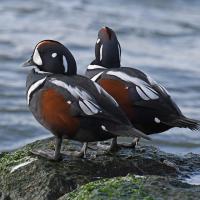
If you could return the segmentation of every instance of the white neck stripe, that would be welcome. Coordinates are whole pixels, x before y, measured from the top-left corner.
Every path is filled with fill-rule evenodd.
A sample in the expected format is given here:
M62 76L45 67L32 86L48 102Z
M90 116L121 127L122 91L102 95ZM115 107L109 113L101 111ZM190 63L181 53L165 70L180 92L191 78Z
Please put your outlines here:
M29 106L30 103L30 97L33 92L42 84L43 84L47 77L43 77L45 78L39 80L32 84L28 90L27 95L27 102Z
M89 70L98 69L107 69L105 67L98 65L90 65L86 68Z

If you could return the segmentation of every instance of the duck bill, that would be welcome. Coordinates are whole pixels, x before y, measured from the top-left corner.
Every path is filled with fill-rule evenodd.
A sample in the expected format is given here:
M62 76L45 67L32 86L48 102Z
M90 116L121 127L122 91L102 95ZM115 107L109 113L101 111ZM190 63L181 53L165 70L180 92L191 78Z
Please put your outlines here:
M30 59L26 61L22 64L22 67L27 67L35 65L34 64L32 60L33 59Z

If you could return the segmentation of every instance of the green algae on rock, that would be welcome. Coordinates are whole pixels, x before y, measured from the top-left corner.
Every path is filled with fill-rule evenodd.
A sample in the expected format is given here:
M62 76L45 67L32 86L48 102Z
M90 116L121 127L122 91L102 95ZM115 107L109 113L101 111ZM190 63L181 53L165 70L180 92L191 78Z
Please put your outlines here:
M153 198L143 191L143 179L141 178L137 178L133 176L128 176L124 177L118 177L116 178L99 180L94 182L91 182L87 184L82 186L74 191L69 193L63 197L58 200L109 200L121 199L126 200L141 200L139 199L148 200L153 200Z
M14 152L8 153L3 153L1 154L0 163L0 170L1 172L5 171L6 172L13 167L18 164L21 163L25 162L30 159L29 153L30 149L30 148L26 147L28 148L25 148L18 150Z
M172 177L156 176L154 175L142 177L136 177L132 175L127 175L129 176L109 179L104 179L88 183L58 199L61 200L116 200L120 199L121 200L172 200L170 199L177 200L199 200L200 196L199 191L200 193L200 186L194 186L187 183L184 183L177 179Z
M111 196L113 191L117 192L117 195L123 195L122 190L126 191L132 188L130 195L145 195L143 199L147 198L162 199L169 199L168 196L172 199L178 199L173 197L175 196L185 200L192 196L192 200L200 200L200 186L195 186L180 182L194 172L200 171L200 156L196 154L188 154L184 156L180 156L163 152L152 146L138 146L135 150L131 149L121 148L118 152L111 154L106 153L101 150L95 151L96 144L88 149L87 158L83 159L70 156L66 157L62 162L55 162L33 155L31 152L35 150L53 150L54 146L53 138L44 140L37 141L11 153L4 153L0 155L0 199L19 200L55 200L77 189L72 195L78 194L79 188L87 183L86 190L87 192L89 187L93 188L95 192L94 184L100 184L101 188L101 192ZM62 153L81 149L81 144L73 141L65 141L62 149ZM130 175L142 175L143 179L133 176L131 179ZM109 188L106 186L107 182L110 186ZM115 177L126 177L124 178L117 178ZM129 182L132 187L129 187Z

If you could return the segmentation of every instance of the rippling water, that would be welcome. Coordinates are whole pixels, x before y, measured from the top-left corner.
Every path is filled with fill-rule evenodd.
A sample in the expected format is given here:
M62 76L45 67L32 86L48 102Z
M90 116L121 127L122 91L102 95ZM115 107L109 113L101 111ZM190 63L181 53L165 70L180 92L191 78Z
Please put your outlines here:
M94 46L96 39L98 29L105 25L112 27L117 32L122 48L122 62L124 66L134 66L146 72L158 81L167 87L171 94L182 110L188 116L200 119L200 8L200 1L188 0L143 0L139 1L127 0L112 0L108 1L98 0L94 1L90 0L73 0L69 1L61 0L57 1L53 0L36 0L32 1L20 0L1 0L0 7L0 79L0 151L12 149L39 138L50 136L48 132L37 123L27 109L25 98L25 81L28 71L21 68L21 63L29 57L36 43L41 40L46 39L56 39L68 46L74 55L77 61L79 69L79 73L83 73L87 65L94 57ZM200 133L194 133L189 130L183 129L173 129L163 134L158 134L154 136L155 139L154 144L167 151L180 153L193 152L200 153Z

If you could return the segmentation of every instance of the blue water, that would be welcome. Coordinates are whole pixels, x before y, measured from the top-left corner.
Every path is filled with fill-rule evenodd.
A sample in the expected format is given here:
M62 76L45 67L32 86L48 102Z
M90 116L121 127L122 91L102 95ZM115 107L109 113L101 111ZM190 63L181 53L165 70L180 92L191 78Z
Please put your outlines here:
M0 151L10 150L40 138L51 136L48 132L37 123L28 110L25 98L25 81L28 71L20 67L21 63L31 55L33 48L38 41L45 39L53 39L58 40L65 44L72 52L77 60L79 73L83 73L86 67L94 57L94 46L97 36L98 29L105 25L112 27L117 32L122 48L122 64L125 66L131 66L136 67L146 72L166 87L169 91L186 116L200 119L200 5L200 1L190 0L112 0L108 1L104 0L73 0L69 1L63 0L36 0L32 1L22 0L1 0L0 5L0 11L1 15L0 20ZM153 144L168 152L181 153L193 152L200 153L200 133L184 129L175 128L165 133L153 136L154 140Z

